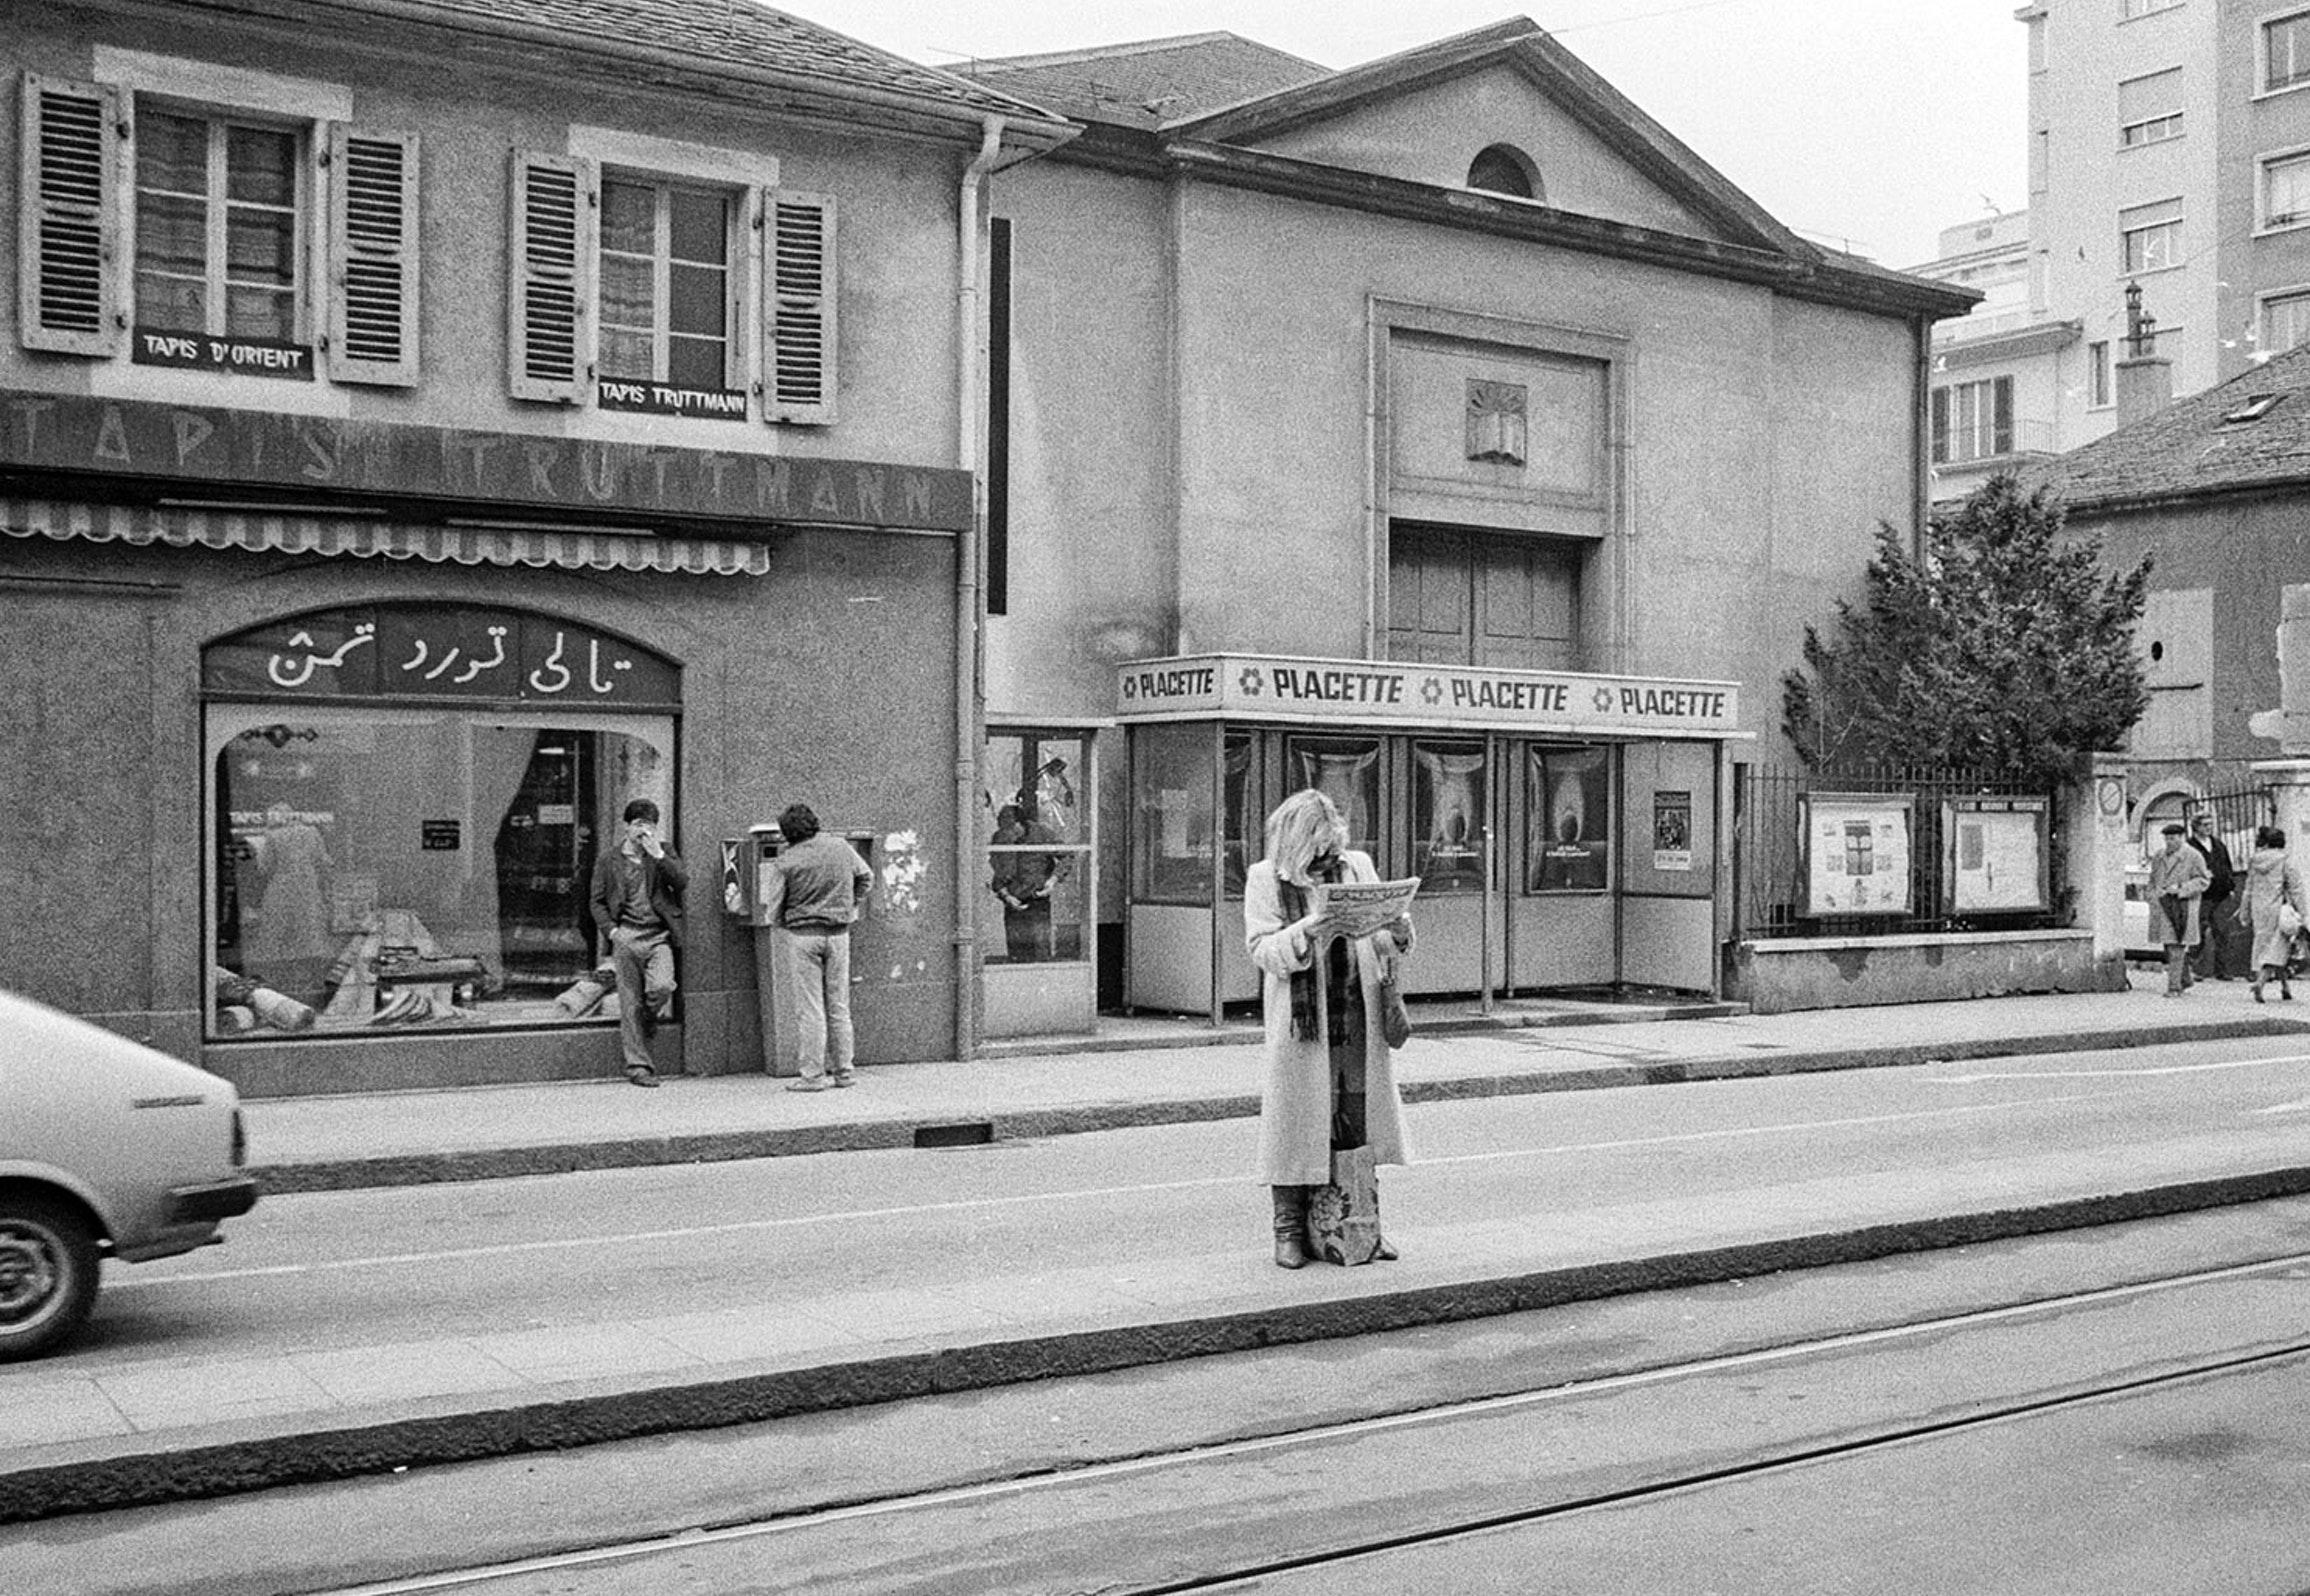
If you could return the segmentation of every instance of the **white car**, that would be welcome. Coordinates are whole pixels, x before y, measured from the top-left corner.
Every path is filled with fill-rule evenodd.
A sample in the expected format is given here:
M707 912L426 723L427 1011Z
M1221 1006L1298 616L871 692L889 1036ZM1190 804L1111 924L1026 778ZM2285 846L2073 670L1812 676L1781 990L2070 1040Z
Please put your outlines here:
M232 1083L84 1021L0 991L0 1363L51 1350L80 1328L94 1304L101 1256L132 1262L174 1255L217 1242L220 1222L248 1211L257 1199L256 1183L245 1171L247 1142Z

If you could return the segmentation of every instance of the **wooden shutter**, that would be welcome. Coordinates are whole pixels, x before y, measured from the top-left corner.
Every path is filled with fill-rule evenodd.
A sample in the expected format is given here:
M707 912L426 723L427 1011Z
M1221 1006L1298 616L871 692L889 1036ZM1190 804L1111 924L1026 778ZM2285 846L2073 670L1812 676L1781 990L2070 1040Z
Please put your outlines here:
M830 424L836 419L837 377L837 302L835 201L828 195L773 189L766 192L764 418L773 423Z
M329 264L328 365L332 379L343 382L412 386L419 377L419 137L414 133L369 131L334 123L329 130L328 160L332 191Z
M20 340L25 348L101 356L116 354L122 345L117 186L125 112L122 94L113 87L65 81L26 73L22 82L20 205Z
M598 187L592 162L582 158L516 151L513 168L510 255L509 392L516 398L582 403L593 364L593 288L598 220Z

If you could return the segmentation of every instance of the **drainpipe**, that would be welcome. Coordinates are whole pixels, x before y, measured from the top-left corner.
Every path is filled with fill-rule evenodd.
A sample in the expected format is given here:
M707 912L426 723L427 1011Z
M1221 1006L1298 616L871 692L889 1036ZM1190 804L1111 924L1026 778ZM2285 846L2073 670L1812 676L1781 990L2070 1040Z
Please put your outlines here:
M1910 557L1921 562L1925 553L1932 492L1931 471L1931 422L1930 393L1932 379L1931 322L1921 311L1913 318L1916 346L1913 403L1913 495Z
M981 149L961 175L958 201L956 340L957 400L957 464L972 475L973 510L956 548L954 686L956 896L954 942L955 994L954 1055L965 1062L977 1056L977 975L976 895L966 889L978 840L975 827L980 742L979 707L983 642L980 613L984 551L985 483L979 460L979 215L982 184L997 160L1005 120L992 114L983 120Z

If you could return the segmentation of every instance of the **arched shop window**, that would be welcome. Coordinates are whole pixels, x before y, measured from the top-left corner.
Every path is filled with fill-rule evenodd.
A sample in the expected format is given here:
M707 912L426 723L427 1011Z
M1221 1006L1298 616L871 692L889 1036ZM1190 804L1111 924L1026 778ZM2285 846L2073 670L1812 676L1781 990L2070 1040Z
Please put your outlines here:
M675 664L618 636L562 619L511 610L414 604L361 606L282 619L209 646L202 655L211 1037L562 1025L615 1018L614 985L595 978L605 961L588 909L592 866L630 797L655 799L668 837L676 836L676 732L681 680Z

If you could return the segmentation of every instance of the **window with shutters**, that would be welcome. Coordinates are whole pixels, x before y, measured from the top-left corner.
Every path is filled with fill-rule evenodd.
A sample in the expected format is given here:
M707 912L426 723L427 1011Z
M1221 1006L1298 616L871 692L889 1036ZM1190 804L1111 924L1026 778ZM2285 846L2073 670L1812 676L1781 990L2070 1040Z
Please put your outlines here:
M2310 151L2298 151L2263 158L2259 164L2260 190L2260 227L2266 231L2310 225Z
M2182 71L2179 67L2121 81L2117 86L2121 147L2133 147L2180 137L2183 131Z
M824 424L834 419L836 310L834 205L831 197L729 182L746 157L683 147L697 171L650 171L625 163L657 153L661 140L600 141L599 153L513 153L508 391L515 397L574 406L728 421L748 419L756 394L766 422Z

